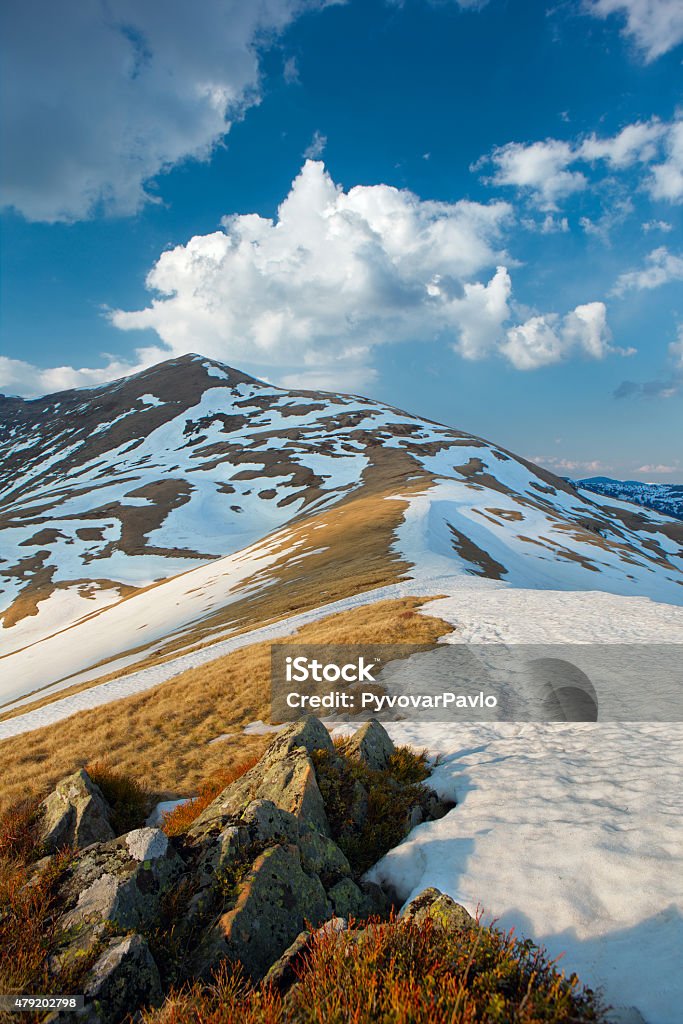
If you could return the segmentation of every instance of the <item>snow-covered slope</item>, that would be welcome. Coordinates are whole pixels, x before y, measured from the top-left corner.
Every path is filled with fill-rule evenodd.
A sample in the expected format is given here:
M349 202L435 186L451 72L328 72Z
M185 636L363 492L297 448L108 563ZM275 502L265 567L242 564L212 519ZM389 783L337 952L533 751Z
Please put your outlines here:
M471 575L531 589L603 591L683 605L683 524L624 502L598 499L489 442L357 396L283 390L199 356L187 356L97 389L72 391L33 401L0 398L0 608L3 612L0 647L13 698L128 652L132 663L151 645L172 634L181 647L186 631L257 590L276 589L284 568L305 579L313 557L327 550L325 572L332 576L350 557L342 535L328 542L329 514L364 499L361 526L386 536L386 562L399 567L381 582L419 578L423 594L449 593L442 581ZM374 521L381 502L396 501L396 527ZM322 603L316 588L298 595L288 614ZM378 585L349 578L341 598Z
M544 945L567 973L577 972L583 983L602 989L608 1004L625 1010L611 1019L628 1024L681 1024L683 1001L683 974L679 967L683 936L683 846L679 805L683 731L681 724L506 724L416 725L395 723L388 726L392 738L442 755L431 782L442 796L458 800L458 806L440 821L420 825L373 870L373 878L390 881L406 901L428 886L439 887L474 913L480 907L486 921L496 918L501 926Z

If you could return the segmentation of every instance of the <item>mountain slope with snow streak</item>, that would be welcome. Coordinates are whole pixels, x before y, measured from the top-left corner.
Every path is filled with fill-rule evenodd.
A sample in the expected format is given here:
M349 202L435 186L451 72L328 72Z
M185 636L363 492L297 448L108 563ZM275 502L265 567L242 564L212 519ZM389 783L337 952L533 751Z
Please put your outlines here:
M418 581L422 595L450 594L450 579L477 577L531 590L601 591L683 605L683 524L652 511L578 492L565 481L489 442L357 396L280 389L200 356L186 356L103 387L66 392L34 401L0 398L0 591L2 676L13 681L0 691L2 703L87 671L94 677L135 664L163 648L167 655L279 618L392 583ZM360 566L374 559L372 571L363 575ZM326 598L328 579L337 587Z

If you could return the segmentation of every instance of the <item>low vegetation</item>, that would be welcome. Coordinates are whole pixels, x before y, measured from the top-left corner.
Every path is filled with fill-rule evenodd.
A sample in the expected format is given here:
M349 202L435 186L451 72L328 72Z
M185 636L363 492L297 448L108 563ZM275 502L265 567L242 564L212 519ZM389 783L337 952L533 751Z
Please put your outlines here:
M424 800L425 792L419 783L429 776L426 754L415 752L408 747L400 747L390 758L386 770L374 770L358 758L345 756L343 739L337 745L337 754L322 749L311 754L333 837L348 859L354 873L360 875L403 839L406 833L405 821L410 809Z
M152 807L155 797L140 781L100 761L87 764L86 769L92 781L97 784L112 810L111 820L114 831L118 835L142 826Z
M56 983L49 970L49 959L57 944L58 888L73 858L73 851L66 849L50 859L42 871L37 871L33 865L43 852L37 838L35 825L38 800L24 800L7 810L0 818L0 992L4 994L23 993L51 993ZM62 991L78 992L82 979L92 965L95 952L90 956L85 956L65 967L59 976L58 988ZM26 1022L36 1019L29 1015L23 1017Z
M509 1024L599 1024L606 1015L596 994L581 987L575 975L566 978L533 942L519 940L492 927L445 931L428 920L420 924L394 920L361 930L357 925L342 933L317 933L309 950L295 969L299 981L285 996L263 984L255 987L247 983L239 971L223 963L211 985L194 984L170 994L161 1008L142 1013L143 1024L291 1024Z

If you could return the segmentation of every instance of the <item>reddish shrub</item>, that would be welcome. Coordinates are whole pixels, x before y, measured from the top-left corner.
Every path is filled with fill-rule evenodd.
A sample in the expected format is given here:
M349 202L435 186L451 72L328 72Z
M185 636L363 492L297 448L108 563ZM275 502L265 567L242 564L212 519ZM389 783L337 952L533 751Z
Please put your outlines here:
M219 770L202 782L195 797L186 803L178 806L164 816L163 830L170 836L177 836L185 833L200 814L229 784L235 781L256 765L261 758L257 756L231 767Z

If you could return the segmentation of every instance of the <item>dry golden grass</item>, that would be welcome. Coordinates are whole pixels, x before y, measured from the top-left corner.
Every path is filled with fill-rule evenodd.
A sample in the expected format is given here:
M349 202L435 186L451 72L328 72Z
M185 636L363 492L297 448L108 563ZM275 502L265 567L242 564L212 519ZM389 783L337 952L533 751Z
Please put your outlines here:
M134 671L171 660L179 654L209 646L215 642L317 607L399 581L410 566L392 549L396 530L402 522L407 502L393 495L420 493L431 484L431 476L416 469L416 463L405 452L394 449L373 450L373 462L364 475L363 486L330 510L304 517L282 532L281 555L273 565L244 581L243 589L258 587L255 593L228 604L192 628L176 632L171 640L123 670L107 671L108 662L101 663L102 673L96 679L41 696L17 709L0 714L0 722ZM132 648L120 652L120 657L145 648ZM163 588L163 583L145 589Z
M210 774L261 753L270 737L243 734L242 727L251 721L269 719L270 643L260 643L241 649L201 667L192 669L153 689L106 706L85 711L47 727L3 741L0 745L0 811L21 798L44 794L62 777L92 760L106 761L111 767L143 781L146 787L160 795L193 795L199 783ZM417 612L427 599L406 598L400 600L384 601L334 615L308 625L288 639L303 643L432 643L453 629L449 623ZM235 733L225 741L209 742L224 733Z

